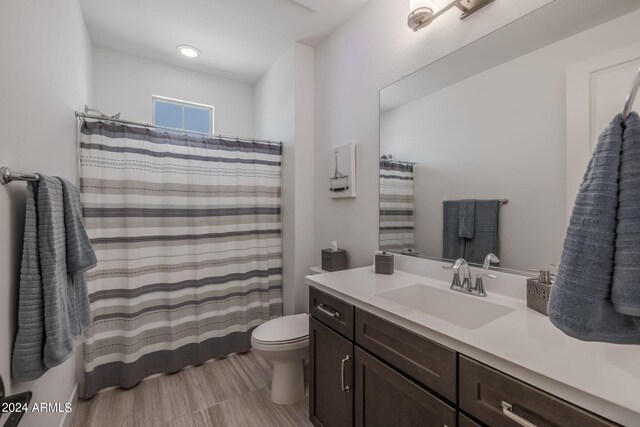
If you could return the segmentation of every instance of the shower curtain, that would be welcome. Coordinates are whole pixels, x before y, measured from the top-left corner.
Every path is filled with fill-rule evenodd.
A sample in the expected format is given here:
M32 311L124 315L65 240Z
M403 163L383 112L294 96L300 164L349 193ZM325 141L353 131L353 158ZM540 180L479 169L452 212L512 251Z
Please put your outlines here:
M414 165L404 162L381 159L380 164L380 249L401 251L414 249Z
M175 372L189 365L195 365L236 352L249 351L252 328L282 313L281 186L281 145L235 141L188 136L111 123L85 122L80 131L80 179L85 225L98 259L97 267L86 274L94 323L85 336L84 351L85 382L82 397L89 398L109 386L132 387L149 375Z

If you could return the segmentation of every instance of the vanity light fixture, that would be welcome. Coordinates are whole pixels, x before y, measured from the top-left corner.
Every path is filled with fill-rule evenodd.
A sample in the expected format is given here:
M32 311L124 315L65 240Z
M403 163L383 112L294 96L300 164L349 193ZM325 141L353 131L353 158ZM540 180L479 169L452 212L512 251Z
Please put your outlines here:
M177 50L184 56L190 58L194 58L199 56L200 54L200 50L192 46L182 44L184 45L179 45L177 46Z
M461 19L465 18L493 1L494 0L454 0L436 13L435 14L432 5L432 0L410 0L410 13L408 17L408 26L415 32L429 25L431 22L454 6L458 8L462 11Z

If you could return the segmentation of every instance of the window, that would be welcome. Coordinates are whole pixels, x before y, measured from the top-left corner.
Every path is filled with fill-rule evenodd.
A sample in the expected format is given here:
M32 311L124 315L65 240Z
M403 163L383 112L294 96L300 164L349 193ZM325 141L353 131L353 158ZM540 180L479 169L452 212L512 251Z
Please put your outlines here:
M183 130L209 134L213 134L214 130L213 123L213 107L206 105L157 96L153 96L153 117L155 125L172 128L178 130Z

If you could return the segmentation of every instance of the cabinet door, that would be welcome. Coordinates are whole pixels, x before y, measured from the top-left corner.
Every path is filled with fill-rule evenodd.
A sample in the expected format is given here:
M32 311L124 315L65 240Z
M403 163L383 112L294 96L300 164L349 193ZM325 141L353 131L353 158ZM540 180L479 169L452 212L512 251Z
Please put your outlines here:
M315 319L310 318L310 413L310 419L315 426L332 427L353 426L353 344Z
M410 379L399 373L375 357L356 347L355 354L355 426L379 427L411 427L415 426L428 427L456 427L456 410Z

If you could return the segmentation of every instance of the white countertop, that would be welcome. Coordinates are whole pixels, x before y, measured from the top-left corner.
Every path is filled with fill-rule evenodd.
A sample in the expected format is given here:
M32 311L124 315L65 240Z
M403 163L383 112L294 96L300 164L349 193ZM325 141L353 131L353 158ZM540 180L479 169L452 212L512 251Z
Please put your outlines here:
M445 289L449 289L450 281L442 280L442 273L433 278L396 270L393 275L376 275L372 266L350 270L307 276L305 281L311 285L433 340L518 378L586 409L627 426L640 426L640 346L632 346L585 342L566 336L551 324L547 317L527 308L524 293L526 278L509 274L501 274L511 287L523 286L516 292L504 292L505 283L492 287L490 280L485 280L486 300L514 308L513 312L475 329L467 329L377 296L378 292L419 284ZM474 296L461 295L466 298L479 298Z

